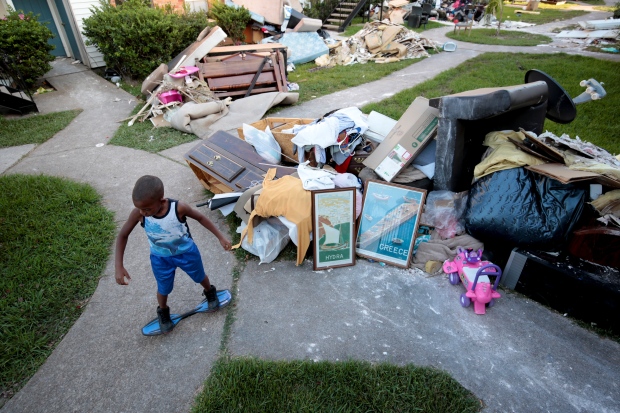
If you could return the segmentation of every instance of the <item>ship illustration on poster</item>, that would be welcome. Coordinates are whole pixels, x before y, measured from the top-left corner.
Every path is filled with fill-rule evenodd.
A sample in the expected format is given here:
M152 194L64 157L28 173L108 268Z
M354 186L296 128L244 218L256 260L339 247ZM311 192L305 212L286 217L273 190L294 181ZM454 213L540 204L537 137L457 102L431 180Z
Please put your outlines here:
M324 240L322 244L320 244L320 249L324 251L333 251L345 249L349 246L348 242L342 242L341 231L322 222L322 226L325 232Z

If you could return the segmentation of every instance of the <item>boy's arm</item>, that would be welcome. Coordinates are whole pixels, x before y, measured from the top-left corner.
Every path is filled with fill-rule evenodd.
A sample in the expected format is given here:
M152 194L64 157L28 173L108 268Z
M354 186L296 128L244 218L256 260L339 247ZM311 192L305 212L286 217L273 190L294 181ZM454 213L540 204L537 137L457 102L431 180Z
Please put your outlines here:
M115 252L115 276L116 282L120 285L128 285L128 282L124 279L130 280L131 278L128 273L123 264L124 253L129 235L140 221L140 211L136 208L131 212L129 217L121 229L117 237Z
M197 221L203 226L215 235L218 239L220 243L225 250L231 250L231 243L225 235L221 233L215 225L205 215L193 208L189 205L183 202L178 201L178 208L179 218L190 217Z

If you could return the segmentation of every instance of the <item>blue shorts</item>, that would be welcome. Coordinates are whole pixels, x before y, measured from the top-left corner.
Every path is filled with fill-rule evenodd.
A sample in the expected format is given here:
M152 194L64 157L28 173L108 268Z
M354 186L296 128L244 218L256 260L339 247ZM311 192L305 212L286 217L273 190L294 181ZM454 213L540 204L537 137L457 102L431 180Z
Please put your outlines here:
M194 245L187 252L177 255L164 257L151 254L150 256L152 269L158 286L158 293L162 295L167 296L173 289L176 268L180 268L190 276L194 282L199 283L203 281L206 275L204 269L200 253L196 245Z

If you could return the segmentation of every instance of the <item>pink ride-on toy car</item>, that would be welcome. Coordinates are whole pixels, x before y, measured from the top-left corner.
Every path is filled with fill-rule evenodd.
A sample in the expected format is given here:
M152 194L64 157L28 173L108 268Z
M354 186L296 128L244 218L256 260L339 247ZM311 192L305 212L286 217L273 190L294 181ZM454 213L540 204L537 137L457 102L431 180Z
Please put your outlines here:
M462 307L468 307L473 301L474 305L474 310L476 314L485 314L487 303L490 308L495 304L495 300L501 297L497 290L502 273L501 269L497 265L481 260L482 250L475 251L471 249L464 249L459 247L457 256L452 260L445 261L443 265L443 271L449 275L449 280L452 285L456 285L461 281L467 291L461 295L460 300ZM495 281L493 286L488 276L495 276Z

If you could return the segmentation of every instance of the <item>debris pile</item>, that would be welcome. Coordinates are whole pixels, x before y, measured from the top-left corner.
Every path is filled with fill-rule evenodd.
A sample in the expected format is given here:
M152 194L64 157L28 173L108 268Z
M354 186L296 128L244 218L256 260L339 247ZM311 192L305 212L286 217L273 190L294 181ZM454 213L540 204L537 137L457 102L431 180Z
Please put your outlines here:
M370 61L378 63L386 63L398 61L405 59L415 59L429 56L426 49L438 50L438 44L401 25L392 23L388 20L366 23L363 29L348 39L341 41L334 45L329 45L330 51L329 55L322 56L314 61L318 66L329 67L337 65L347 65L355 63L366 63Z
M233 99L255 98L245 106L238 103L237 116L241 111L246 120L259 120L270 107L278 103L291 104L297 102L298 94L288 92L284 55L287 46L276 43L261 45L220 46L227 37L221 28L215 26L204 30L193 44L189 46L169 63L163 63L144 80L141 91L149 98L143 108L135 115L128 119L130 127L137 121L143 122L148 119L157 127L172 127L185 132L193 133L200 137L209 133L209 126L230 113L228 106L234 106ZM263 94L264 98L254 96Z
M235 213L243 223L237 231L242 237L237 247L260 257L262 263L271 262L290 241L297 246L297 265L302 265L310 253L314 271L354 265L360 257L386 265L437 272L460 251L480 251L470 258L478 258L486 245L497 270L484 276L495 276L494 291L504 271L510 274L513 289L522 273L506 260L513 249L559 252L600 266L612 274L620 264L620 215L618 205L620 186L620 160L593 144L563 136L541 131L546 118L570 122L576 113L573 105L603 98L606 93L595 79L582 82L587 94L571 101L568 95L558 96L548 91L558 85L544 73L533 70L526 74L526 83L509 87L479 89L432 99L416 98L398 121L375 112L365 116L357 107L347 107L313 118L266 118L238 128L239 138L221 130L205 138L185 155L186 161L204 187L215 194L208 206L225 214ZM388 35L388 44L408 38L398 26L382 23L369 24L356 39L364 42L363 51L372 41L371 34ZM375 45L373 59L381 58L382 45ZM610 325L609 320L596 316L596 323ZM596 291L602 297L610 292L604 289ZM459 283L454 273L449 282Z
M556 37L566 42L579 44L584 46L606 46L601 48L604 52L617 53L620 51L618 41L620 34L620 19L610 19L606 20L600 20L582 21L578 22L580 27L574 30L564 30L558 33Z

